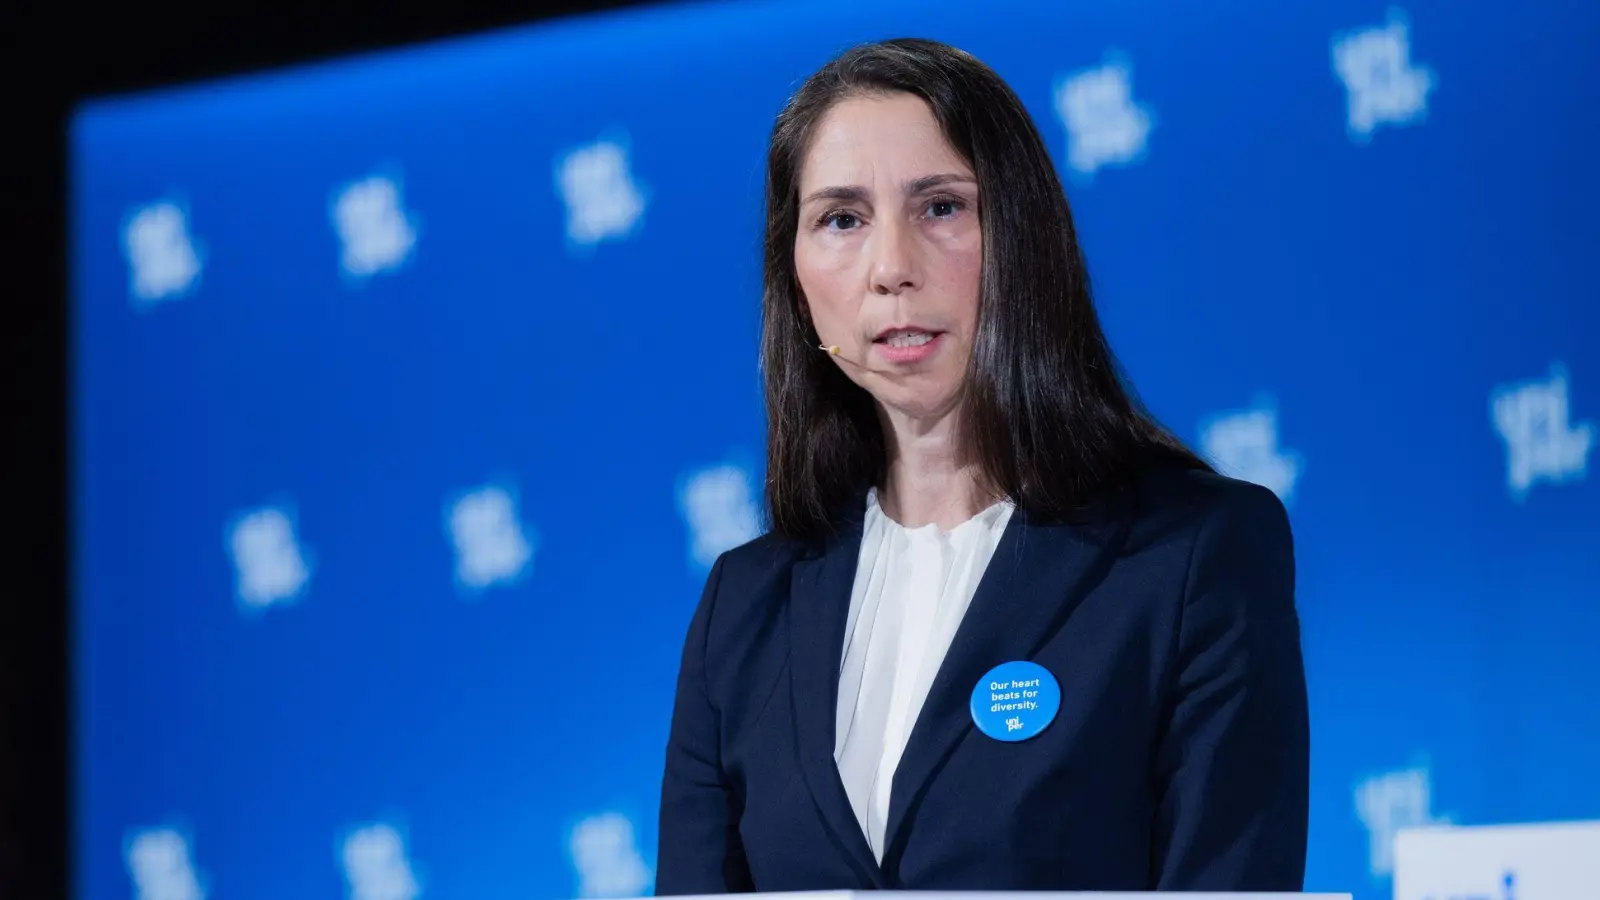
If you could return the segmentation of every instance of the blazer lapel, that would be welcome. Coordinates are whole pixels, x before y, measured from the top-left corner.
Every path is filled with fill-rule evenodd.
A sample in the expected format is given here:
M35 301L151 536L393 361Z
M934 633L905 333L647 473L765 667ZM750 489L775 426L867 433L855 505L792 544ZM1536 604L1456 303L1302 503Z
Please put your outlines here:
M803 777L828 828L859 873L864 883L877 890L889 887L850 805L834 759L837 694L845 630L862 535L861 521L852 519L820 556L798 560L792 570L789 604L792 701Z
M928 783L955 747L973 726L969 710L970 692L984 673L1003 662L1031 659L1108 569L1126 533L1127 518L1101 509L1101 517L1084 524L1031 524L1022 509L1015 510L931 686L894 776L886 834L884 868L892 873L908 819Z

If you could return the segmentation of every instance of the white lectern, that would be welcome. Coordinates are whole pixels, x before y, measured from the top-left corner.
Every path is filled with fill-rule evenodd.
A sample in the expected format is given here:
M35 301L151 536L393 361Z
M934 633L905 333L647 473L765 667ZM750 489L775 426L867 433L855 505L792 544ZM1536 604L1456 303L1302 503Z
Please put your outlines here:
M1350 894L1218 894L1183 894L1179 892L1163 892L1159 894L1089 890L1082 892L1075 890L799 890L780 894L733 894L687 895L676 900L730 900L736 896L747 900L865 900L1173 900L1178 897L1184 900L1350 900Z
M676 900L731 900L738 897L747 900L1172 900L1177 897L1186 900L1352 900L1351 894L1315 893L1178 892L980 892L956 891L819 891L693 896L684 896Z
M1395 841L1394 900L1428 900L1463 897L1485 900L1583 900L1600 897L1600 820L1484 826L1441 826L1400 830Z

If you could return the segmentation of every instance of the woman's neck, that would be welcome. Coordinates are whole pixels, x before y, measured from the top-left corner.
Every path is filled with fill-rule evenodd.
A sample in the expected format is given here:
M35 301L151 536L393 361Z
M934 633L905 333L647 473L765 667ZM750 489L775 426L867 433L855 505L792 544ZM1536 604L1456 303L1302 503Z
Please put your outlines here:
M883 421L889 463L884 483L878 492L878 504L889 518L910 529L934 524L942 531L948 531L975 516L994 501L981 486L978 469L969 459L959 438L955 414L950 414L930 423L893 420L899 417L885 416Z

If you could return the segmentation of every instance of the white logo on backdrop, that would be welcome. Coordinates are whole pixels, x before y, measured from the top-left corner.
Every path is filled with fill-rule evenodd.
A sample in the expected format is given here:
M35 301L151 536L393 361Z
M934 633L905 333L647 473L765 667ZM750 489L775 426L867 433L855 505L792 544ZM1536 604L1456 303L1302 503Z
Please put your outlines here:
M1201 451L1226 475L1255 483L1271 490L1285 503L1289 502L1304 463L1299 453L1280 448L1275 404L1268 398L1259 398L1252 408L1222 413L1201 424Z
M1597 426L1592 420L1574 424L1570 422L1569 382L1566 370L1560 363L1552 364L1550 378L1529 380L1496 388L1491 395L1492 420L1507 448L1507 485L1514 497L1520 501L1537 481L1559 484L1585 478L1588 455L1595 443Z
M520 521L517 501L511 490L498 486L487 486L466 492L448 505L445 523L456 554L456 579L460 585L473 590L514 583L524 574L536 548L536 542Z
M1420 121L1426 116L1428 95L1438 82L1433 70L1413 64L1410 58L1409 28L1403 13L1390 9L1387 24L1336 35L1331 42L1332 68L1344 84L1347 92L1347 130L1353 139L1364 143L1380 125L1402 125Z
M569 853L578 881L577 896L581 898L607 898L640 896L647 892L653 877L638 847L634 827L628 818L618 813L605 813L586 818L573 829L569 839Z
M237 596L247 607L262 608L293 599L301 593L310 576L310 566L297 538L295 524L289 510L277 507L266 507L245 513L236 519L229 529L228 545L237 580Z
M689 531L690 556L699 567L709 568L721 553L760 536L759 509L750 474L741 466L726 464L702 469L690 474L679 489L678 505Z
M1131 81L1131 67L1123 60L1113 57L1098 67L1082 70L1057 79L1054 89L1054 108L1068 134L1068 164L1075 172L1090 176L1102 166L1135 162L1144 156L1148 136L1153 126L1153 115L1148 107L1134 102Z
M174 829L161 828L145 830L135 835L127 845L126 864L135 888L136 900L204 900L206 892L193 866L188 840Z
M1369 870L1374 878L1388 877L1393 873L1395 836L1402 829L1451 824L1450 816L1435 816L1432 810L1432 791L1430 771L1425 765L1382 773L1364 779L1357 784L1354 793L1355 811L1369 835Z
M413 218L403 207L400 185L394 178L374 175L348 183L337 191L332 202L330 215L341 244L341 267L346 275L363 280L378 273L395 271L407 261L417 240L417 233Z
M341 854L344 873L349 886L349 900L412 900L420 895L421 890L407 857L403 839L397 830L385 823L356 828L344 840Z
M190 235L187 212L173 201L160 201L140 207L126 219L123 229L123 247L130 269L130 291L135 305L143 307L161 301L177 299L186 294L196 285L202 269L201 255Z
M632 232L645 210L647 198L631 173L628 150L622 139L600 141L575 149L558 158L555 165L556 185L567 208L567 235L572 245L587 248L603 240L625 237Z

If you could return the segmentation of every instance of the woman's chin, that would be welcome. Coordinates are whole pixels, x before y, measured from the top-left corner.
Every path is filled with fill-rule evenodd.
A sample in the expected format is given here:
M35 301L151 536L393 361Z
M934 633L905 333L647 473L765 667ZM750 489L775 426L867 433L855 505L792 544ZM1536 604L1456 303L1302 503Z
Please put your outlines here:
M958 405L959 395L957 391L948 389L934 390L912 386L905 386L896 388L880 389L872 392L879 406L897 418L917 420L934 420L943 418L951 413Z

